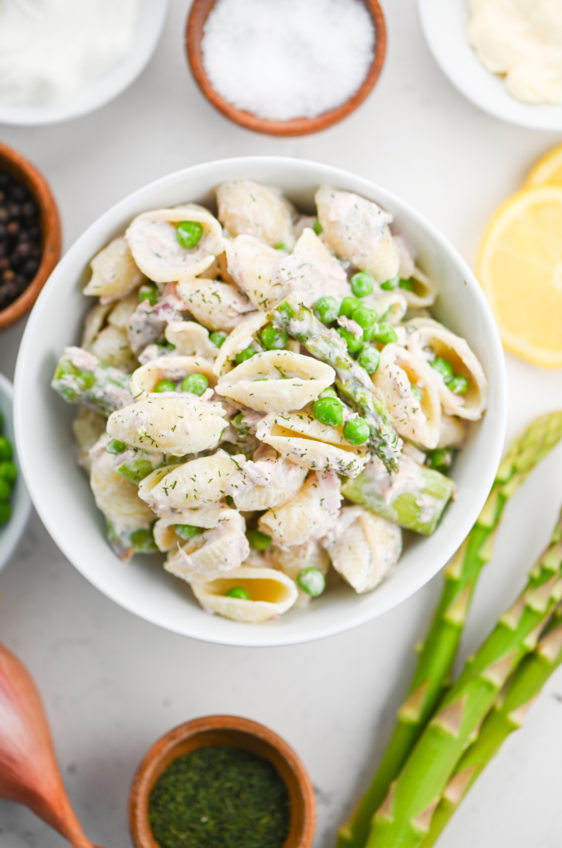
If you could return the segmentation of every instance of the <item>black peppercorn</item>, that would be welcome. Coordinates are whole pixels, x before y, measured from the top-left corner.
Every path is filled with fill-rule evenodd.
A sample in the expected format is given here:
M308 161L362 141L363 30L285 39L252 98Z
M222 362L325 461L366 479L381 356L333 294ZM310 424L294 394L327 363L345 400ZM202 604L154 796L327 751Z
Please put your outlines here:
M12 174L4 170L0 170L0 311L18 298L35 276L39 267L42 253L42 231L40 223L40 215L38 206L27 186L17 181Z

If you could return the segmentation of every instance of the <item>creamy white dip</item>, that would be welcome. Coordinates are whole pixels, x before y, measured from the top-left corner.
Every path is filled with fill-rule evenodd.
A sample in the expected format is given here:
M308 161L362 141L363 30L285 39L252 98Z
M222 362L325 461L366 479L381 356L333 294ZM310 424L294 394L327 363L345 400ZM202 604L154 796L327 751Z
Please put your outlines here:
M504 77L506 88L513 97L528 103L562 104L562 0L471 0L469 13L468 32L470 42L487 69Z
M44 105L57 104L67 100L83 86L105 75L122 60L130 50L133 42L140 0L0 0L0 102L9 105Z

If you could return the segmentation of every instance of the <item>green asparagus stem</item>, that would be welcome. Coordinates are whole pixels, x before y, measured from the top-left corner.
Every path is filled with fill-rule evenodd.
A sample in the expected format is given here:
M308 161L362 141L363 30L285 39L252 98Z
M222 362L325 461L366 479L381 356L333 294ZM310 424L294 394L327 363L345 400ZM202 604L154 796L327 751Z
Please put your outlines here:
M393 493L391 489L386 496L380 480L380 475L372 466L368 466L358 477L347 480L342 487L342 494L350 500L362 505L392 522L421 534L431 535L434 531L454 489L453 481L441 473L408 460L408 475L403 478L407 481L408 491L398 488L398 494ZM402 457L400 468L406 461L406 457Z
M371 430L369 445L390 472L396 470L401 451L401 443L383 399L378 393L368 374L348 353L344 342L337 332L327 328L315 317L312 311L292 297L288 297L274 308L269 316L269 321L296 339L316 358L330 365L335 369L337 376L336 385L341 393L369 423Z
M117 368L105 365L89 352L77 347L67 347L56 368L51 385L67 402L86 406L106 416L116 410L134 401L130 392L130 376Z
M339 831L337 843L338 848L363 848L369 832L372 817L384 799L392 782L397 776L432 714L444 691L463 631L476 583L483 567L491 557L495 532L507 502L535 466L562 439L562 412L556 412L537 418L511 443L500 465L488 499L471 532L446 569L443 591L425 641L419 648L418 660L407 698L398 713L398 721L380 765L366 793L348 821Z
M446 787L441 801L432 818L429 832L422 844L422 848L432 848L450 819L474 783L499 750L506 738L514 731L520 728L530 707L551 675L562 662L562 611L558 610L548 628L542 636L534 652L524 659L513 675L506 688L482 724L476 740L463 755Z
M492 706L509 676L526 654L535 648L541 631L562 596L562 518L554 530L551 544L530 573L527 585L515 602L501 617L495 627L474 656L468 660L460 676L443 698L374 818L365 848L418 848L428 833L433 815L451 775L474 734Z

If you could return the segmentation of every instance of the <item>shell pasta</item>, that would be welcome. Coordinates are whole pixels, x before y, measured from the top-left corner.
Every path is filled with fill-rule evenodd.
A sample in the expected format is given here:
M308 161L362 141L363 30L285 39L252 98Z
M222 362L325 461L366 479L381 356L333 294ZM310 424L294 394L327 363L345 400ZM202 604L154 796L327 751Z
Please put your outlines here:
M432 534L455 491L449 472L474 422L486 414L487 375L469 344L430 314L439 294L438 283L426 273L406 239L396 231L392 215L373 201L327 185L317 188L314 209L298 210L277 188L239 179L218 185L214 210L187 200L179 206L144 211L94 257L84 295L96 299L86 316L81 346L64 349L51 384L63 399L78 406L74 427L78 461L89 477L94 502L105 518L109 544L122 561L146 552L160 553L163 570L188 584L203 610L243 623L265 622L296 608L313 615L316 599L338 583L357 594L374 590L398 563L408 533Z

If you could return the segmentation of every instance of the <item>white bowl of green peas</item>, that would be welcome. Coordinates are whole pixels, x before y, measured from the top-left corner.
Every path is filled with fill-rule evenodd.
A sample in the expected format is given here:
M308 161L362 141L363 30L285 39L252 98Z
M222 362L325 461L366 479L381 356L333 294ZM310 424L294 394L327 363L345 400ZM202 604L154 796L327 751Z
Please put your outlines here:
M14 432L12 416L12 407L13 389L11 383L0 373L0 571L7 562L17 545L28 519L31 503L22 475L20 474L14 444Z
M294 644L333 635L377 617L405 600L430 580L451 557L472 526L487 497L502 451L506 416L506 384L502 349L494 320L475 276L459 254L427 220L390 192L354 174L320 163L274 156L222 160L189 167L143 187L108 210L70 248L45 285L30 316L20 348L16 372L15 418L20 459L33 502L48 531L71 563L99 590L128 610L153 623L180 634L219 644L258 646ZM303 211L312 210L314 193L322 183L351 191L378 202L393 214L397 227L415 247L424 268L440 289L434 314L467 340L482 364L489 382L489 407L482 421L473 426L464 450L460 451L451 471L457 493L433 535L409 540L398 565L374 592L362 595L335 587L304 609L295 609L273 621L257 624L240 623L209 615L193 600L189 587L162 570L162 556L133 557L127 564L119 561L106 542L102 515L96 509L86 476L76 463L71 428L74 409L61 401L49 385L63 346L79 342L82 322L88 306L83 294L90 260L108 241L122 232L136 214L192 201L213 207L213 187L226 180L248 179L278 187Z

